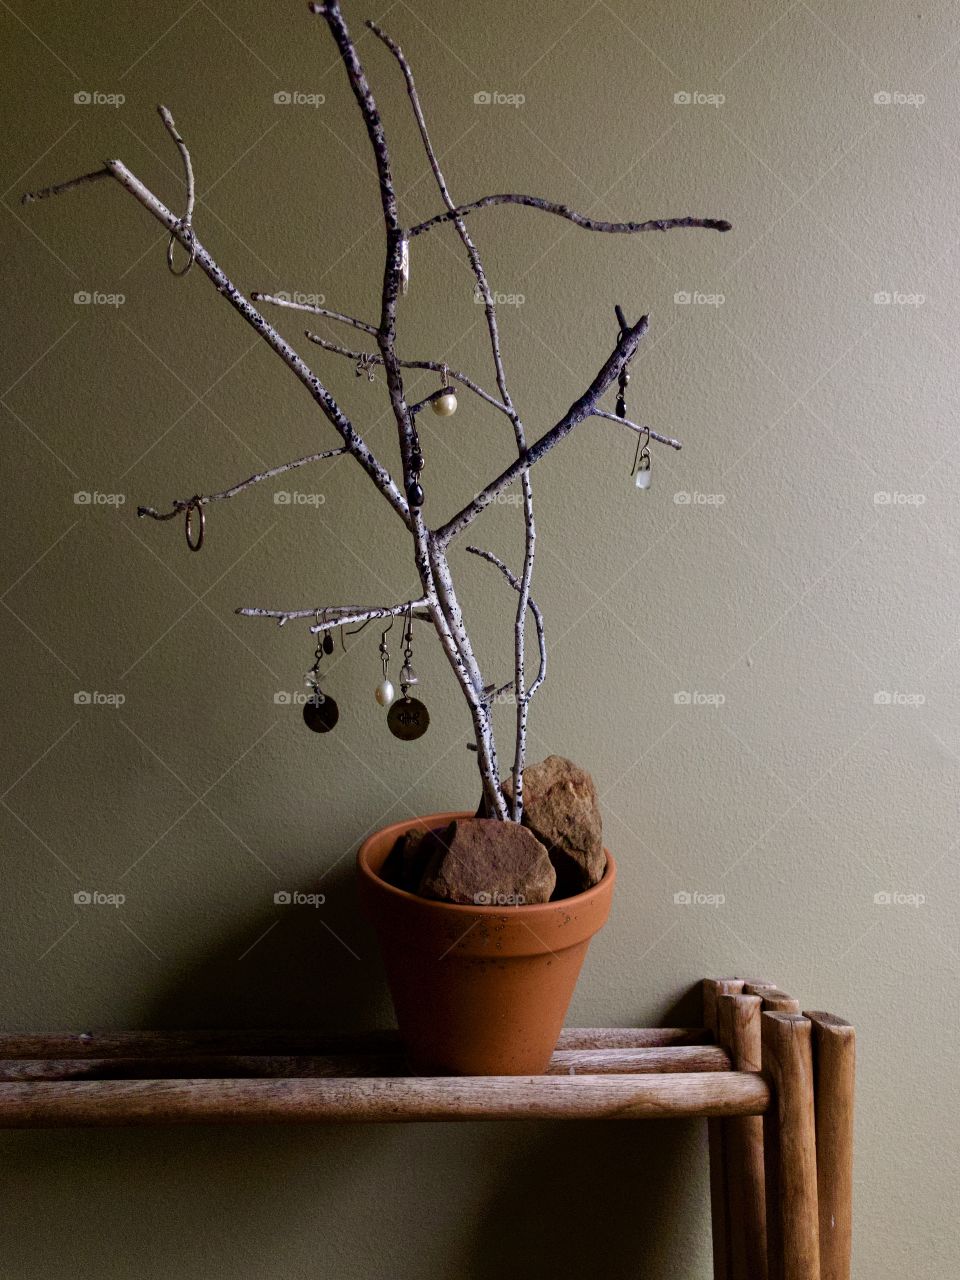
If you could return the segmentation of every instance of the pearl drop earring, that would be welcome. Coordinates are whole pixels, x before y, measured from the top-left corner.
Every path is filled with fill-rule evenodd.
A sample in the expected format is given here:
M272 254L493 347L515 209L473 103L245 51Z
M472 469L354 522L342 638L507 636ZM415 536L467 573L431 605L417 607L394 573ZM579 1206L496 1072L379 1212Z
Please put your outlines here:
M386 641L386 637L393 624L392 618L389 626L383 630L379 647L382 669L382 679L375 689L375 698L378 704L383 707L388 707L393 703L395 695L394 687L388 676L389 653Z
M448 370L445 363L442 367L443 384L440 394L430 401L433 412L438 416L451 416L457 411L458 403L453 386L448 385Z

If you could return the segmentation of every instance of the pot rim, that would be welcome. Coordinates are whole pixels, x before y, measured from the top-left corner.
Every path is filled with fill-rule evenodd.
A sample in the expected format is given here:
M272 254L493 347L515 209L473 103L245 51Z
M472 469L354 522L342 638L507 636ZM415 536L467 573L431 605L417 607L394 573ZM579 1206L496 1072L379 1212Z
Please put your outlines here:
M599 882L588 889L569 897L546 902L516 905L450 903L422 897L399 888L384 880L368 861L370 848L388 836L392 837L389 848L397 838L413 827L422 826L432 829L458 818L474 818L476 814L470 811L444 811L395 822L370 833L361 842L356 859L358 871L378 891L399 900L462 915L489 914L492 919L496 914L531 915L550 913L575 904L588 904L592 898L606 895L616 877L616 861L604 845L606 861L604 874Z

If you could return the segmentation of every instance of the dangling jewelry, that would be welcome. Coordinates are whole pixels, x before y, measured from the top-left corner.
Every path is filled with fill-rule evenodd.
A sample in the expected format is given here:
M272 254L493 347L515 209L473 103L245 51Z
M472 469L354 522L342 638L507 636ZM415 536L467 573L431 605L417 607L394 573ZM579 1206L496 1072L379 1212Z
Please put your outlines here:
M424 492L420 482L420 476L425 462L418 434L414 425L412 439L410 461L412 475L410 483L407 488L407 495L410 506L415 507L421 507L424 502Z
M651 487L651 458L649 450L650 433L649 428L645 428L645 434L638 434L637 446L631 474L634 478L636 489L646 490Z
M426 732L429 725L429 714L424 704L416 698L411 698L408 693L408 688L419 683L419 679L412 666L412 605L408 610L406 619L403 656L404 660L400 675L401 697L390 706L387 719L390 730L400 740L406 741L418 739Z
M448 369L445 362L442 367L442 384L440 394L430 401L433 412L438 416L451 416L457 411L458 403L454 387L448 383Z
M362 353L357 360L355 371L357 377L362 377L365 373L369 382L375 382L375 371L376 359L368 353Z
M379 647L382 669L382 680L375 689L375 699L380 706L388 707L393 703L395 695L395 689L388 677L389 654L386 641L386 637L393 624L392 618L389 626L383 631Z
M323 693L320 685L319 668L322 657L333 650L333 642L328 633L322 637L318 632L313 666L306 674L306 685L311 691L303 707L303 719L308 728L315 732L326 733L334 728L339 718L339 709L335 699ZM320 626L320 614L318 610L317 615L317 625ZM326 642L330 640L329 649Z

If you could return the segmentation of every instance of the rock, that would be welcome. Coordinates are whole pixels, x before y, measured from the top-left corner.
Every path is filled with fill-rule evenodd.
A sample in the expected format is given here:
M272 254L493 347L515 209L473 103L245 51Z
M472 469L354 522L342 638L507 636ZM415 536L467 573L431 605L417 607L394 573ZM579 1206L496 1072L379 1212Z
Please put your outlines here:
M380 877L396 887L411 893L417 893L425 869L438 850L442 848L440 838L446 828L432 829L417 826L398 839L383 865Z
M440 844L424 873L419 888L421 896L448 902L477 905L510 906L548 902L556 884L556 874L545 848L529 830L517 824L493 819L455 819L443 834Z
M546 847L557 874L556 898L571 896L592 887L602 879L606 862L602 844L602 825L596 788L591 775L573 762L552 754L541 763L527 766L523 774L523 822ZM503 790L508 799L512 800L513 788L511 778L504 783Z

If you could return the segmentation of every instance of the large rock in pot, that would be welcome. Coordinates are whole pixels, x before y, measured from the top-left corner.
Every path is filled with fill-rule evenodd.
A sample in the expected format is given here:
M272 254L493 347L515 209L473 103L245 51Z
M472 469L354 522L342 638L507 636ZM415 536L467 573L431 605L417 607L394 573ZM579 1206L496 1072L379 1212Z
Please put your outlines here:
M475 905L510 906L548 902L556 886L556 874L545 847L529 830L518 824L492 819L456 819L439 839L438 846L423 875L418 890L421 896L448 902Z
M602 825L596 788L591 775L572 761L552 754L540 763L527 766L523 773L523 823L547 849L557 874L556 898L571 896L592 887L602 879L606 863L602 842ZM509 802L513 795L513 778L502 785Z

